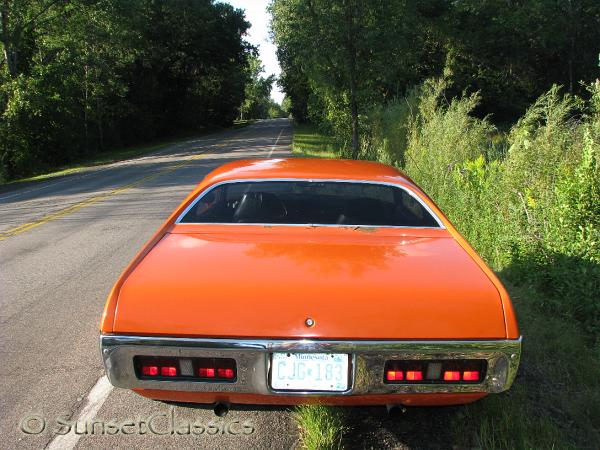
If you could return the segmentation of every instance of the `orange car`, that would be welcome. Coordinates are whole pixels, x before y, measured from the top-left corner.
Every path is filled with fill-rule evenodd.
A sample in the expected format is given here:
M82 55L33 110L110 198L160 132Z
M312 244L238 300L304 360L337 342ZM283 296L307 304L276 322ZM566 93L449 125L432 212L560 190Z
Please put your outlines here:
M467 403L510 388L519 366L521 341L512 304L502 284L425 193L412 180L393 168L374 162L312 159L262 159L231 162L211 172L172 214L124 271L108 297L101 323L101 348L106 372L113 385L159 400L207 403L291 404L312 402L349 405L446 405Z

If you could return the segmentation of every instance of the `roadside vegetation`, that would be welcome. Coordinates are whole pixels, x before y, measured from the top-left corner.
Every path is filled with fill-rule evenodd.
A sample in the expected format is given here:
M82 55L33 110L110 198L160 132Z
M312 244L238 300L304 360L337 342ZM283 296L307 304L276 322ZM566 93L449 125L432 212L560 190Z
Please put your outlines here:
M0 10L0 176L0 182L32 176L83 161L111 159L111 153L198 132L211 127L231 126L236 118L250 119L267 118L278 107L270 99L273 76L263 76L257 50L244 39L250 26L242 12L225 3L212 0L102 0L98 1L74 0L49 0L29 2L6 0Z
M600 441L600 362L597 349L590 346L586 334L582 333L579 323L550 313L539 311L535 304L549 300L532 286L517 286L510 284L500 272L515 304L524 340L522 363L517 379L509 392L490 396L479 402L458 409L450 423L455 441L461 448L506 449L596 449Z
M568 448L597 448L600 443L600 304L598 300L600 283L600 83L591 86L591 99L586 102L568 95L560 95L555 87L542 96L508 132L502 134L486 119L478 119L470 115L478 102L477 95L447 100L444 95L445 81L427 80L401 101L374 110L369 117L371 135L361 148L361 156L394 165L404 170L433 197L461 232L503 279L513 299L524 338L521 372L510 392L488 398L457 411L451 423L455 441L462 446L499 449ZM312 157L349 157L347 148L331 146L335 138L322 132L314 125L301 125L294 139L294 150L308 148Z
M343 439L348 427L344 423L343 411L339 408L336 408L319 405L301 405L297 407L293 413L293 418L296 422L300 430L300 442L303 447L310 450L331 450L343 448Z
M52 178L74 174L95 166L103 165L139 157L157 152L170 146L188 141L194 138L198 138L209 133L216 131L221 128L212 127L192 133L184 133L172 139L164 140L159 140L153 143L146 145L140 145L104 151L98 154L81 158L63 166L60 166L49 171L40 170L39 174L33 175L28 177L13 179L4 183L0 182L0 186L18 183L36 181L40 181ZM231 128L242 128L254 122L253 120L236 120Z
M447 439L460 448L526 449L541 448L600 448L600 92L600 3L589 0L568 1L532 0L526 2L429 0L421 2L394 2L386 4L361 0L272 0L272 28L282 69L281 84L287 96L284 105L298 123L294 149L298 154L376 160L399 167L423 187L506 284L514 300L524 338L521 370L512 390L445 414ZM352 446L360 437L359 430L346 433ZM431 420L445 420L433 409Z
M240 108L240 117L242 120L247 119L254 119L277 118L287 116L281 106L270 97L271 90L276 79L274 75L263 77L264 68L257 57L252 56L249 60L248 70L250 75L250 78L245 87L245 98Z
M292 146L292 150L295 155L303 157L317 157L334 158L338 157L339 152L332 137L322 133L318 129L315 125L304 123L306 124L294 124L294 134Z

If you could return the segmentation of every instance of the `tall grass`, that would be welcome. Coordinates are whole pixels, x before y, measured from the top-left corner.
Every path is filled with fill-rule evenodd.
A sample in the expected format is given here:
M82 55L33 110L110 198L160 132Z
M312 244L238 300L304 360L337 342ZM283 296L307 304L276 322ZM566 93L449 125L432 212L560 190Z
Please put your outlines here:
M600 349L600 82L590 87L589 101L562 94L556 86L537 100L507 134L501 135L487 119L477 119L471 115L479 100L476 95L446 100L444 80L432 80L409 93L404 103L396 102L371 115L371 134L364 142L364 156L397 164L430 194L466 238L511 287L525 338L525 349L520 377L511 392L465 408L456 421L457 439L467 446L474 444L482 448L596 448L600 443L599 423L600 409L600 369L597 356Z
M541 97L503 138L488 120L475 118L471 114L478 101L477 95L448 100L444 96L445 84L443 80L430 80L411 92L406 98L375 110L369 116L370 131L363 143L363 156L398 165L431 195L462 233L495 270L505 270L511 282L533 284L545 294L544 302L535 306L557 315L577 320L585 329L591 341L597 341L600 333L600 154L600 83L590 86L590 101L561 94L556 87Z
M460 448L505 449L600 449L600 362L597 356L597 351L586 344L586 338L577 323L547 314L540 314L534 305L535 301L544 299L542 295L532 287L517 287L507 285L518 312L524 343L520 370L514 385L508 392L490 396L483 400L461 408L453 419L455 442Z
M293 418L298 425L300 433L301 444L303 448L310 450L336 450L342 448L342 439L346 430L344 423L343 414L339 408L332 407L321 405L298 405L293 412Z
M409 92L406 97L372 109L364 119L361 157L395 165L407 172L437 203L461 232L510 288L525 339L521 368L516 383L510 391L467 406L458 413L455 420L456 442L466 447L503 449L524 448L600 448L600 250L600 82L590 85L587 100L563 94L555 87L539 98L508 132L498 131L489 120L476 118L472 113L478 102L477 95L446 99L444 80L430 80ZM338 154L348 156L343 147Z

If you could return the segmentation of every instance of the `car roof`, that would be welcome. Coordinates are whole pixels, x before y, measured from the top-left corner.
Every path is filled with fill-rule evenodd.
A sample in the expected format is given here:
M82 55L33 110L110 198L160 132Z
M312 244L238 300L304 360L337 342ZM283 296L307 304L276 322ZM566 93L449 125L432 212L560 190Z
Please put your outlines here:
M314 158L274 158L270 159L255 159L237 160L223 165L211 172L205 179L203 184L211 184L223 181L239 179L296 179L341 179L382 182L393 182L414 185L411 179L395 168L379 163L370 161Z

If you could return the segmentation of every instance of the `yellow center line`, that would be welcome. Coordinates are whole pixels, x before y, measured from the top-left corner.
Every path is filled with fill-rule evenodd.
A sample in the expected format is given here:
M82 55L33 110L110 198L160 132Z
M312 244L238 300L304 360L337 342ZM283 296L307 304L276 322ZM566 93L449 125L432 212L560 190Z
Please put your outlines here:
M95 196L74 204L70 206L44 216L37 220L17 226L0 233L0 241L4 240L10 237L15 236L49 222L77 211L81 209L126 191L141 184L176 170L192 162L201 158L204 154L197 154L186 160L132 182L109 191L106 193Z

